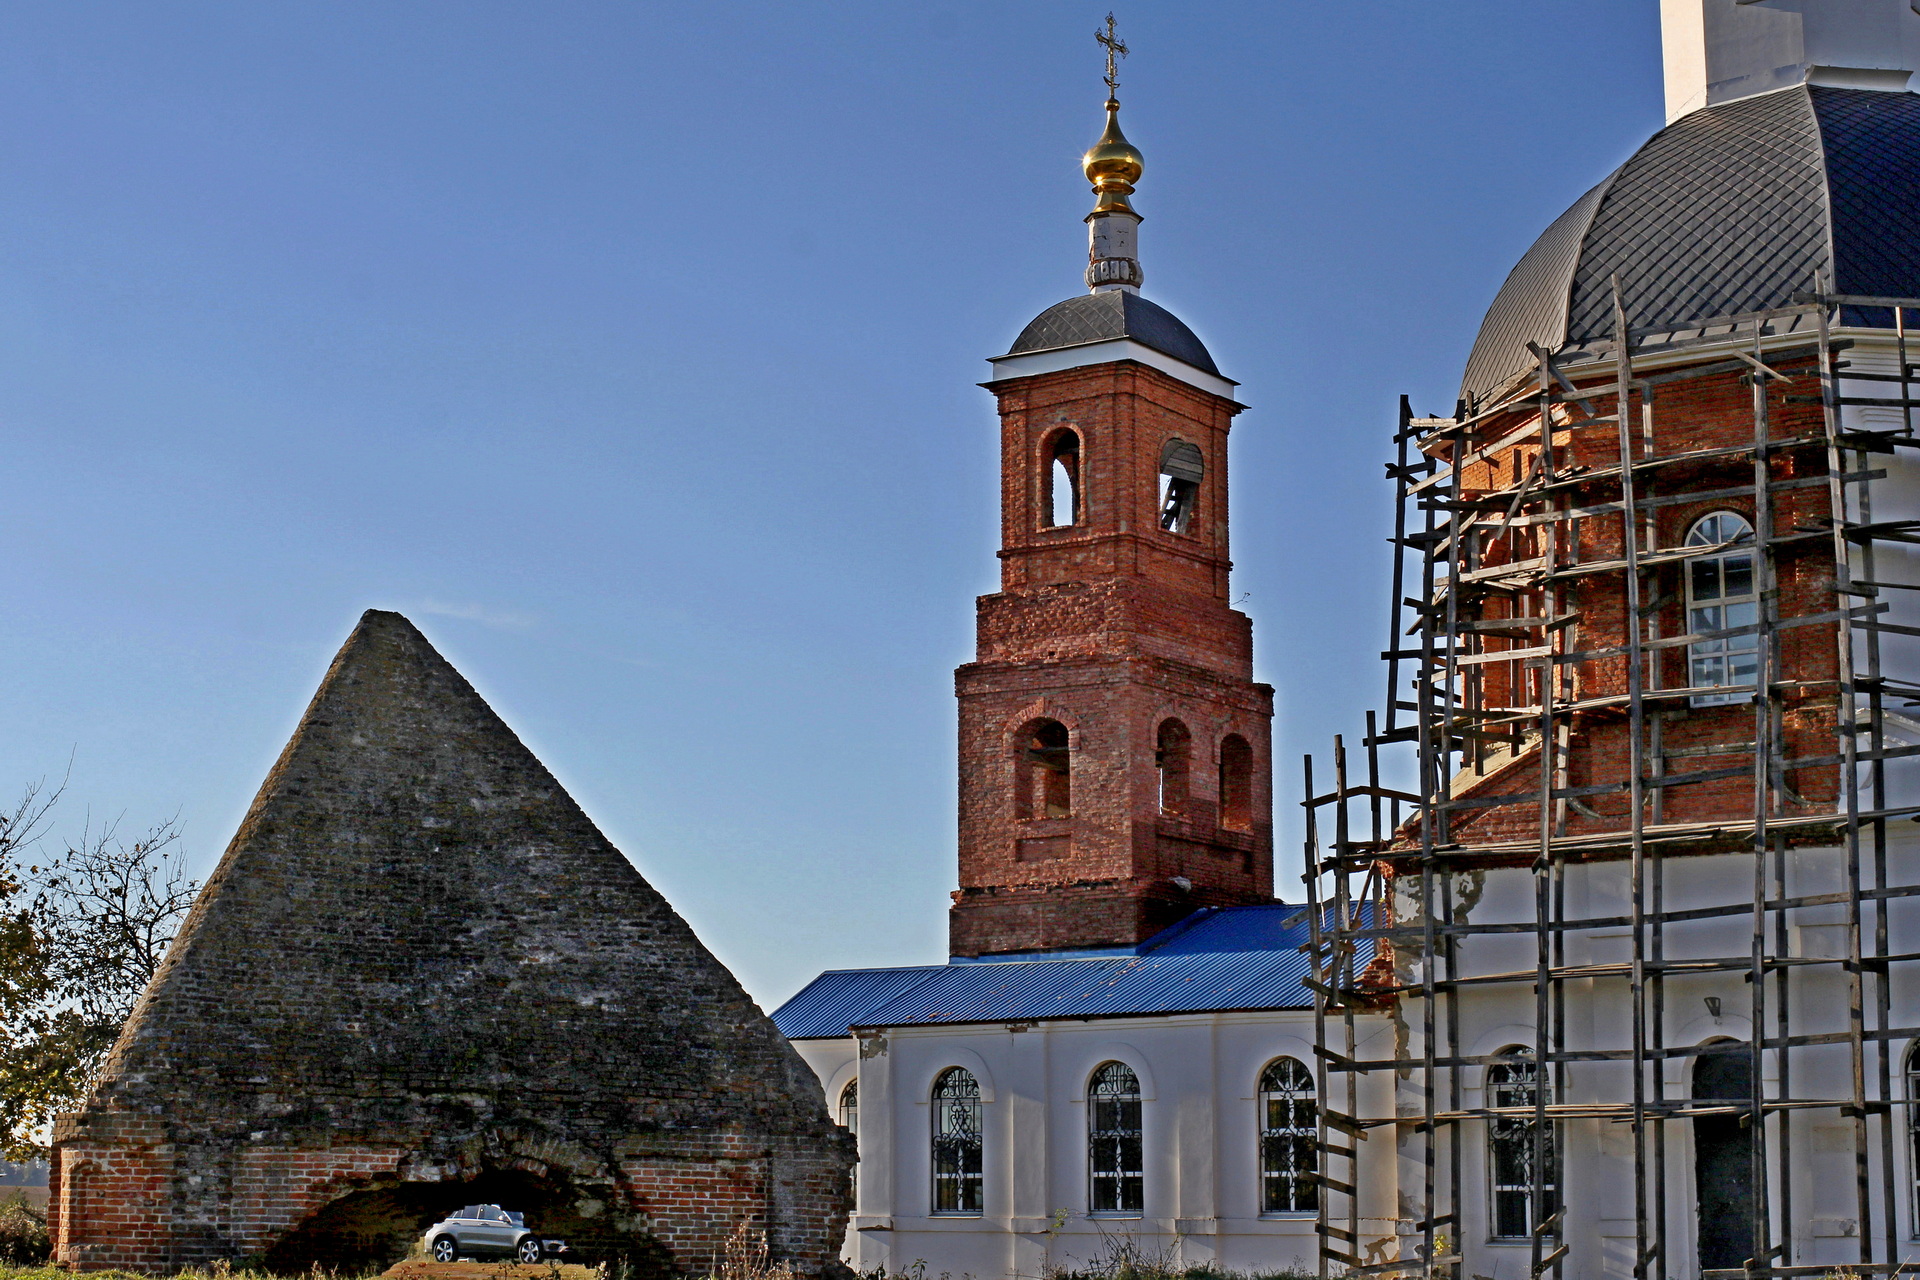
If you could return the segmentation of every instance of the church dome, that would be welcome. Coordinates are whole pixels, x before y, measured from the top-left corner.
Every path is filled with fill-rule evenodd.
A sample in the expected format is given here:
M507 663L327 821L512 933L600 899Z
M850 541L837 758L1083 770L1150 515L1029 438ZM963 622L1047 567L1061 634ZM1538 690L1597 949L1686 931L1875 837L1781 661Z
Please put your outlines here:
M1220 376L1212 357L1196 335L1172 313L1133 292L1115 289L1070 298L1045 310L1024 328L1007 354L1013 356L1126 338L1215 376Z
M1696 110L1659 131L1618 169L1551 224L1513 269L1488 310L1467 362L1461 395L1481 399L1534 366L1529 341L1558 352L1609 339L1613 331L1611 279L1618 272L1628 325L1674 324L1779 307L1815 287L1816 273L1838 294L1920 298L1920 94L1803 85ZM1848 323L1891 323L1888 311L1848 315Z

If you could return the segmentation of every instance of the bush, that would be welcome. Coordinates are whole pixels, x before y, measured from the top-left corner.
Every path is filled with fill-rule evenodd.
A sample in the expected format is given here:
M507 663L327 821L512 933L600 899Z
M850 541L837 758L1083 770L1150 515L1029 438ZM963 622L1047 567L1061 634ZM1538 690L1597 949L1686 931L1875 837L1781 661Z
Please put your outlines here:
M23 1192L17 1190L0 1202L0 1261L17 1266L43 1264L50 1258L51 1246L44 1216L29 1204Z

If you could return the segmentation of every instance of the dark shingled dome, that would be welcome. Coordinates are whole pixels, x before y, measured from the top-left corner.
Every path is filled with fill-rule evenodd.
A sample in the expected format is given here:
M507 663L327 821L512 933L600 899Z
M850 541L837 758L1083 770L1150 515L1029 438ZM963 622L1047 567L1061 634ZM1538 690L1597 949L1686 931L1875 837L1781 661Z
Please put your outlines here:
M1920 94L1801 86L1697 110L1656 133L1635 155L1552 224L1514 267L1486 315L1464 372L1462 396L1483 397L1532 366L1528 341L1556 351L1608 338L1613 330L1610 278L1618 272L1630 326L1687 322L1780 306L1814 286L1816 272L1841 294L1920 297ZM1890 323L1890 313L1866 311L1847 316L1849 323Z
M1025 327L1007 354L1018 355L1127 338L1215 376L1221 376L1211 356L1196 335L1172 313L1136 294L1115 290L1074 297L1052 306Z

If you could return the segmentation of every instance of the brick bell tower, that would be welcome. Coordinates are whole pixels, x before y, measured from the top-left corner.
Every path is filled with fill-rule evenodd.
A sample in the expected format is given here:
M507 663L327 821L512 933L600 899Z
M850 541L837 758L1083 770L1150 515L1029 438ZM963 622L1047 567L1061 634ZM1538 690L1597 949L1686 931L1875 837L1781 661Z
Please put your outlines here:
M1142 158L1122 134L1110 92L1105 133L1083 161L1097 198L1090 224L1089 293L1052 306L1026 327L984 386L996 395L1002 427L1002 590L978 600L976 660L956 671L960 729L959 886L950 915L950 952L957 957L1134 945L1199 908L1272 901L1271 687L1251 679L1251 622L1229 605L1227 443L1232 418L1242 409L1202 343L1176 316L1139 296L1138 215L1128 203Z

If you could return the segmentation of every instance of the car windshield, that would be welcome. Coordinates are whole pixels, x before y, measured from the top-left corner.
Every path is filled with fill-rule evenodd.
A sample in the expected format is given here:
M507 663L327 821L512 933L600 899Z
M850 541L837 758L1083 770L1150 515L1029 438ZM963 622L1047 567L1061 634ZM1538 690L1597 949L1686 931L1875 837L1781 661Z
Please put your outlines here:
M505 1214L506 1219L513 1225L517 1227L524 1227L524 1216L521 1212L507 1211Z

